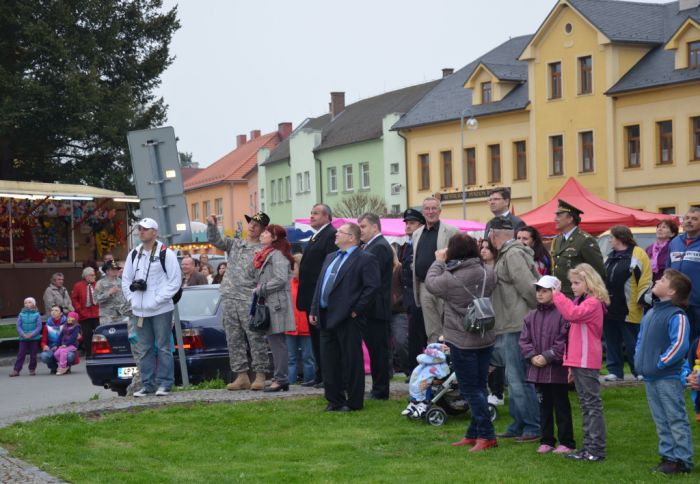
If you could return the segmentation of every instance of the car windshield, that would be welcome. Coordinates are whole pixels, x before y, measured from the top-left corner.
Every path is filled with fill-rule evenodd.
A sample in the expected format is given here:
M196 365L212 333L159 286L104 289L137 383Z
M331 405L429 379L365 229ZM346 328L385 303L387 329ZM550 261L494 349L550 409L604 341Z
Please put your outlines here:
M219 303L220 295L218 286L201 290L183 290L182 296L178 304L179 315L181 320L189 321L212 316L215 314Z

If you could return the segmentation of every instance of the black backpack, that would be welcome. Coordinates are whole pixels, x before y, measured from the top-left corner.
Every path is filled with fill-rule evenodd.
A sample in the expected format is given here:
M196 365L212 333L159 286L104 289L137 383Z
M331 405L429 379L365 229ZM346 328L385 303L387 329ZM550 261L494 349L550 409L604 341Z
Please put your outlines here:
M165 262L167 251L167 247L164 243L161 247L159 254L159 259L163 270L167 276L167 271L166 267ZM178 290L172 298L174 304L177 304L181 298L183 289L182 284ZM131 261L133 265L135 259L137 255L137 251L138 250L134 249L131 254Z

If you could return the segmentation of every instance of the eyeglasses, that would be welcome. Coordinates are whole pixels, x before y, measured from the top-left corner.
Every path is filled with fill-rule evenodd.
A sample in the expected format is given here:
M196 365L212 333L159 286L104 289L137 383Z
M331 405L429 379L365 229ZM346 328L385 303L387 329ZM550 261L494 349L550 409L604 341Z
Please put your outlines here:
M352 233L339 230L337 230L337 233L347 235L352 235Z
M493 197L491 198L489 198L488 201L490 202L497 201L501 201L505 199L503 198L499 198L501 197L497 198Z
M440 211L440 208L438 207L423 207L423 211L426 212L436 212Z

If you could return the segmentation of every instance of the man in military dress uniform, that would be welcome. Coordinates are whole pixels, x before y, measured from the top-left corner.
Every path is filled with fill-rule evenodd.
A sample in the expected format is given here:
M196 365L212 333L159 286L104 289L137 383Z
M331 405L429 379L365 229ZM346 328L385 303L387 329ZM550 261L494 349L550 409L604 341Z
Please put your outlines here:
M578 228L583 212L572 205L563 200L559 199L555 219L555 225L560 234L552 241L551 252L553 265L552 274L562 282L561 292L570 298L574 297L568 277L568 271L581 263L588 263L605 279L605 268L603 258L599 247L596 238Z
M227 269L220 286L221 299L223 304L223 322L229 353L231 370L236 375L236 379L226 386L228 390L264 390L265 374L269 368L268 348L264 333L251 331L248 325L255 281L255 270L253 264L254 253L261 247L259 239L261 234L270 222L269 216L261 211L253 216L245 215L248 226L247 238L222 238L217 227L217 221L214 215L208 215L207 235L209 243L226 252L228 259ZM255 380L251 384L248 373L249 368L246 339L250 347L253 370L256 374Z
M119 276L120 267L117 262L113 260L109 260L103 264L102 269L106 277L101 278L96 284L94 294L95 301L99 306L99 313L100 325L122 322L128 316L123 312L124 306L128 304L123 294L121 286L122 282Z

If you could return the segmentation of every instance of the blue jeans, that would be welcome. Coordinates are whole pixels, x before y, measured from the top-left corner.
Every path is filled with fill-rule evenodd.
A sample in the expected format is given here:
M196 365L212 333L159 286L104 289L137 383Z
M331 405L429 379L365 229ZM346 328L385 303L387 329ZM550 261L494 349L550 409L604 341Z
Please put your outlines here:
M315 381L315 360L313 354L311 336L300 336L286 335L288 354L288 380L291 385L297 382L297 357L298 349L301 349L303 369L303 376L304 382L311 382Z
M491 440L496 438L494 428L490 418L487 400L487 387L488 371L491 358L492 347L475 350L460 349L450 344L450 352L454 370L457 376L460 392L469 405L471 412L471 420L465 435L468 438L475 438Z
M526 382L526 363L522 356L519 345L520 332L497 335L494 351L498 353L498 357L494 360L505 366L506 378L508 386L508 398L509 412L514 421L507 427L507 432L516 435L540 436L540 424L539 420L540 414L538 399L534 385Z
M655 423L659 441L659 454L663 458L684 463L688 466L692 466L693 446L690 427L685 407L684 394L684 389L679 377L652 381L645 381L645 385L650 412Z
M132 317L132 323L137 335L137 350L141 356L139 368L143 386L147 392L154 392L156 388L156 360L157 362L157 374L158 386L168 390L172 387L174 380L174 361L171 342L172 336L172 310L168 312L149 317L144 317L142 327L138 326L138 317Z
M604 330L606 354L606 366L609 373L615 375L622 380L623 376L624 358L626 352L627 360L630 366L631 373L636 376L634 365L634 355L640 324L630 323L622 321L605 318L604 323ZM623 354L623 344L625 352Z
M54 356L53 351L49 350L42 352L39 356L42 362L45 363L51 372L55 372L58 367L58 363ZM74 363L75 357L75 352L70 352L67 357L68 365L69 367Z

